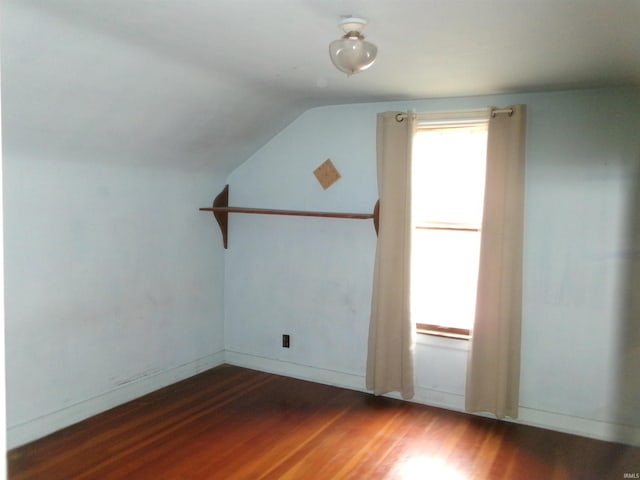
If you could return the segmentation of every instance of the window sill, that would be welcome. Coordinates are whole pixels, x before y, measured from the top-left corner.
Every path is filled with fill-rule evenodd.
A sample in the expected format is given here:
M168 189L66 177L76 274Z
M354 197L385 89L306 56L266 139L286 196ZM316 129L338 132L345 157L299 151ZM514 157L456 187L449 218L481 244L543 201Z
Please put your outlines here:
M416 324L416 333L422 335L426 335L446 338L467 341L471 340L471 333L469 330L456 328L443 327L435 325L423 324Z

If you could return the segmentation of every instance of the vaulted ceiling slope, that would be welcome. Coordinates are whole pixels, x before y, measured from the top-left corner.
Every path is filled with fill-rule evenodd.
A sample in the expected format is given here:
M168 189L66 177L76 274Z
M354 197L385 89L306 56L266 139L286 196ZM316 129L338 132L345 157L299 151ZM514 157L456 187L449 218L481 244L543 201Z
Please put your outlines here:
M81 162L100 161L192 169L215 168L226 175L305 110L320 105L523 91L640 84L640 0L212 0L5 0L2 5L2 77L3 139L5 152L43 154ZM365 35L380 48L378 61L369 71L348 78L334 68L328 59L328 43L340 35L337 23L341 16L355 14L370 20Z

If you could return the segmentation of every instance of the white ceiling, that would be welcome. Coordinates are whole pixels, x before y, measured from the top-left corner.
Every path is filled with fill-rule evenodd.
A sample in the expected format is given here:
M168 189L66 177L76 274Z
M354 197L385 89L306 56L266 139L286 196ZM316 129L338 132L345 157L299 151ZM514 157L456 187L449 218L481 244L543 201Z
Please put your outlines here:
M5 151L61 157L81 162L100 161L184 168L216 168L226 175L307 108L331 104L604 86L640 85L640 0L51 0L4 0L2 6L2 78L3 138ZM349 13L369 19L365 36L379 47L378 60L368 71L348 78L333 67L328 57L328 43L339 36L338 20Z

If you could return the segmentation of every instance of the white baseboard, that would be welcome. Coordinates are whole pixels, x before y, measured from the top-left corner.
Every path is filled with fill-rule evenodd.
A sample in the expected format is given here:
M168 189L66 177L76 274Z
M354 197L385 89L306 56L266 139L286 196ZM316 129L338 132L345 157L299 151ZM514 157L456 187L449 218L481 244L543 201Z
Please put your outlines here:
M326 384L358 391L367 392L364 375L331 370L238 352L225 350L177 367L148 376L62 409L22 423L8 426L7 433L7 448L11 449L39 438L121 404L224 363L280 375ZM603 440L640 446L640 428L533 409L521 406L518 423ZM464 412L464 396L456 393L447 392L416 386L413 402L460 412ZM393 398L400 398L400 395L388 394Z
M552 412L538 410L521 406L519 410L519 416L518 423L558 431L591 438L613 442L622 443L631 445L640 446L640 428L632 426L571 416Z
M532 426L602 440L640 446L640 428L636 427L571 416L557 413L538 410L521 406L519 418L514 423ZM366 392L364 376L356 374L335 371L237 352L227 350L225 356L225 362L229 364L310 381ZM416 386L415 391L415 397L410 401L426 405L465 413L464 402L464 396L456 393L447 392ZM388 394L393 398L402 398L396 394Z
M217 366L223 364L225 359L224 350L179 366L158 372L152 375L146 376L93 397L78 402L63 409L52 412L26 422L14 425L8 425L7 432L7 448L11 449L37 439L119 405Z
M363 376L299 364L233 351L225 350L225 362L228 364L299 379L360 391L366 392L365 384L365 380Z

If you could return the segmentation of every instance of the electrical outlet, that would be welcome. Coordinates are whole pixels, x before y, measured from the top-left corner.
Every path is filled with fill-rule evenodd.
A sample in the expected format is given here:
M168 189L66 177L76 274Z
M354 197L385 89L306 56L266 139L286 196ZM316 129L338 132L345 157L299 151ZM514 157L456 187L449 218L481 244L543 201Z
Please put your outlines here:
M290 348L290 338L289 334L283 334L282 337L282 347L285 348Z

